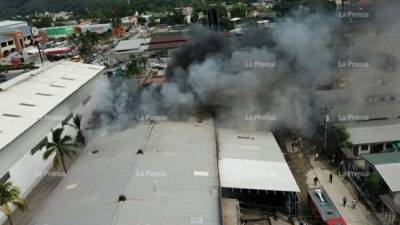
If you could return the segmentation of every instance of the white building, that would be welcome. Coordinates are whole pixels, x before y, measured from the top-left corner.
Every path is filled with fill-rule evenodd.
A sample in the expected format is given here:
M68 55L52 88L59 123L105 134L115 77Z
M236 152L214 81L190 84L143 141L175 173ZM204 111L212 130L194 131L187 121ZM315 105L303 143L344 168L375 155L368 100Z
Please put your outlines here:
M0 177L3 181L8 179L21 189L23 197L27 196L30 192L41 179L43 174L49 169L52 163L51 160L45 162L42 158L42 154L38 152L40 144L46 141L50 130L71 119L72 113L81 108L87 103L90 98L93 83L104 67L70 62L58 62L27 73L19 76L0 85ZM0 213L0 223L4 220L3 215Z

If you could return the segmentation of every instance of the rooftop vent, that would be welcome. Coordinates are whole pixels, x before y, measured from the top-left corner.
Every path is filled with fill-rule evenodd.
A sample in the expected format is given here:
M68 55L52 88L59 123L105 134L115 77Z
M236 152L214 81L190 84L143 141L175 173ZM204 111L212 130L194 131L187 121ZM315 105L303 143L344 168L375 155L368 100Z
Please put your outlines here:
M75 79L74 78L62 77L61 79L65 80L74 81Z
M34 107L37 105L26 103L20 103L19 105L23 106Z
M243 139L252 140L256 139L253 137L241 136L237 136L238 139Z
M53 96L51 94L45 93L38 93L40 92L36 93L36 95L45 96Z
M54 84L50 85L51 87L64 88L65 88L65 86L57 85L52 85Z
M5 113L1 115L8 117L12 117L17 118L22 116L14 114L13 114L9 114Z

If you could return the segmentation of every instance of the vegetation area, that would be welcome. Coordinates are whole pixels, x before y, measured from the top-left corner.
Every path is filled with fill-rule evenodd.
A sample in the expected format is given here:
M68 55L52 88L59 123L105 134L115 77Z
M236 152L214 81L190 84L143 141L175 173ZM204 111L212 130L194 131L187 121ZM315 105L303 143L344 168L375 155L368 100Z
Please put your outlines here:
M51 130L52 136L52 142L48 142L45 146L45 150L43 154L43 159L46 160L50 158L54 155L53 162L53 167L58 169L61 165L63 170L66 174L67 170L65 161L65 157L71 158L73 154L76 154L75 148L78 146L76 144L72 142L72 138L71 137L67 135L63 136L62 133L63 135L64 128L58 128L54 130Z
M15 207L23 211L27 208L26 204L22 198L20 196L20 192L19 188L15 186L10 182L2 182L4 183L0 183L0 211L6 216L8 221L10 225L13 225L13 222L11 218L13 211L13 207Z
M329 124L327 128L326 145L326 150L324 144L324 137L325 135L324 128L319 129L315 136L314 137L314 142L317 147L322 150L321 155L325 157L330 157L337 154L341 149L350 148L352 145L350 141L350 136L345 127L341 126L337 126L332 124Z
M130 62L127 66L127 70L125 76L127 77L143 75L146 71L147 61L147 57L140 55L131 55L130 58Z
M69 11L74 12L74 19L85 18L95 18L107 21L111 18L133 15L136 11L140 13L151 12L172 12L174 8L190 6L194 8L195 12L203 11L210 4L222 5L224 2L228 5L234 5L231 12L234 16L243 17L250 4L256 2L256 0L203 0L130 0L129 3L125 0L82 0L78 1L74 0L15 0L13 1L0 1L0 7L8 10L0 10L0 18L5 18L17 15L30 15L38 12L51 11L49 12ZM335 2L327 0L280 0L273 9L279 15L285 15L292 10L296 9L301 5L309 7L311 11L320 10L330 11L335 10ZM48 24L50 21L46 19L38 22L38 27Z

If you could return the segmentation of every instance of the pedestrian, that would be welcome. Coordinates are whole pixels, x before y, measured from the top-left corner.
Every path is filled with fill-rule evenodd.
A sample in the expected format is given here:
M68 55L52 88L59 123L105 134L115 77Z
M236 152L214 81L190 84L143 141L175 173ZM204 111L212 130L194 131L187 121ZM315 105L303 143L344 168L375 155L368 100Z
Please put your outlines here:
M314 178L314 186L317 186L318 179L316 175Z
M333 181L333 176L331 172L329 175L329 183L331 183L332 185Z
M342 202L343 200L343 207L346 207L347 199L346 197L343 197Z
M351 202L352 208L355 209L357 202L356 198L355 200L354 198Z

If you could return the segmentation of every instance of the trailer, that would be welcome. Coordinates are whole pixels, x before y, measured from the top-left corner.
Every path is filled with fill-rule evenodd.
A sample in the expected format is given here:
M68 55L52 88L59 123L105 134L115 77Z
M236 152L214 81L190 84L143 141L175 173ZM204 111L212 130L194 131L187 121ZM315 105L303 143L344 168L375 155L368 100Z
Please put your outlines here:
M322 223L320 224L327 225L347 225L345 221L339 212L326 192L322 187L318 188L310 188L308 191L308 200L310 207L311 208L316 219Z

